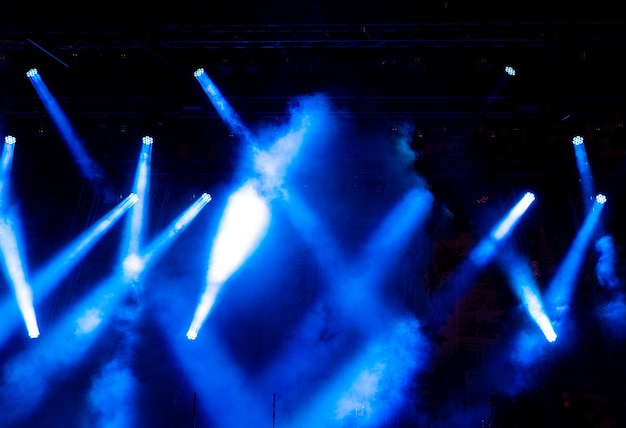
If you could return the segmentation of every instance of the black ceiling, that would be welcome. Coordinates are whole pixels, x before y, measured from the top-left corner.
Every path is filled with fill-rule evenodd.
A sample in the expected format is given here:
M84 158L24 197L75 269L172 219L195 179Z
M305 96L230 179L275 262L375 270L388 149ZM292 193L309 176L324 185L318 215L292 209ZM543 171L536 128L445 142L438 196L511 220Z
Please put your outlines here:
M587 135L593 155L609 163L621 158L626 146L623 140L626 100L620 54L626 46L626 27L614 2L600 1L585 5L562 2L347 1L290 2L286 1L86 2L32 2L4 1L0 7L0 117L6 133L37 134L51 123L24 72L37 67L50 89L88 143L109 156L133 159L117 148L149 132L170 141L168 156L180 152L180 144L210 139L219 145L229 134L193 77L196 68L204 67L237 111L249 122L269 120L285 115L289 98L317 91L329 95L339 110L357 119L408 120L415 124L415 147L421 155L454 164L457 159L506 160L518 174L533 174L540 164L523 160L527 158L559 163L569 151L566 142L575 132ZM505 75L503 67L510 64L518 70L515 77ZM458 174L457 167L436 170Z

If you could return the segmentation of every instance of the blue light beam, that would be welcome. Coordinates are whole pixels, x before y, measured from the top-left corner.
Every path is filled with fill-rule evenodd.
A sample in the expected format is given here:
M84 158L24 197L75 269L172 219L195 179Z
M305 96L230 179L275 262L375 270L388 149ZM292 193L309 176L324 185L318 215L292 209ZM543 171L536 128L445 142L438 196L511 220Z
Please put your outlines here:
M589 211L593 204L593 199L596 193L594 181L585 146L584 139L580 136L575 136L572 141L573 144L575 157L580 181L585 210Z
M195 339L202 325L209 314L214 304L221 287L255 250L264 236L270 222L271 213L267 201L261 197L251 181L245 184L230 196L220 223L211 251L205 289L196 308L191 325L186 336L191 340Z
M70 151L82 175L95 185L100 186L105 180L104 173L100 167L89 155L76 131L71 124L63 110L47 87L42 78L40 73L33 69L28 71L27 75L47 111L48 111L55 125Z
M8 187L8 180L10 176L10 172L12 165L16 140L14 136L6 136L0 161L0 213L4 208L4 206L8 200L9 196Z
M17 236L19 232L15 221L11 216L4 214L0 219L0 252L2 256L3 267L7 277L12 286L18 306L24 320L29 338L37 338L40 334L34 307L32 289L29 283L23 262L19 240Z
M201 211L212 199L208 193L204 193L195 201L151 241L141 256L140 255L124 261L130 265L126 267L127 273L134 272L134 276L133 280L138 280L138 276L149 267L152 261L158 260L171 245L176 237L185 230Z
M137 202L133 205L127 225L127 238L124 243L127 247L123 253L122 260L122 265L126 273L127 281L137 276L137 267L135 261L140 259L141 248L145 227L144 220L148 205L150 168L152 154L153 140L151 136L144 136L143 138L132 191L137 197Z
M43 302L54 289L81 260L98 241L137 200L136 195L131 194L106 215L78 237L37 272L31 282L34 293L34 302L36 307ZM13 328L16 318L9 301L5 299L0 305L4 328L0 332L0 345L6 340Z
M551 317L560 319L562 315L566 312L578 281L578 274L582 267L583 261L587 253L587 248L592 238L600 219L604 204L596 200L572 243L549 284L546 296L544 300L549 311L554 311Z
M229 128L232 133L237 136L248 142L252 142L252 138L250 132L243 123L239 116L221 93L205 71L204 69L200 68L194 72L194 76L208 97L210 101L222 119Z
M535 322L542 332L548 342L553 342L557 339L557 335L547 314L539 291L530 267L529 263L518 256L513 255L511 250L506 253L502 253L498 260L500 266L507 276L513 290L518 297L531 318Z

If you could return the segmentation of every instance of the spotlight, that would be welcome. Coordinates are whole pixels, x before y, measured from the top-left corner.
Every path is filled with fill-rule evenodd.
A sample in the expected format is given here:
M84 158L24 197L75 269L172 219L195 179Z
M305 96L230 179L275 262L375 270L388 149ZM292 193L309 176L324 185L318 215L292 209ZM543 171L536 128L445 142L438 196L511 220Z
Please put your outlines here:
M577 135L573 137L572 140L573 145L577 146L583 144L584 140L582 136L578 135Z
M14 136L8 135L5 138L5 144L7 144L12 145L16 143L16 138Z
M603 194L598 194L596 197L596 201L600 204L604 204L607 200L606 196Z
M138 197L136 193L132 193L127 197L131 200L130 201L134 203L138 201L139 199L139 195Z
M27 77L31 78L38 74L38 70L35 68L31 68L26 74Z
M143 144L147 145L151 145L153 142L153 138L149 136L144 136L142 139Z
M194 73L194 77L198 77L204 73L204 69L202 68L198 68Z
M212 200L211 196L207 193L203 193L201 196L202 200L206 202L210 202Z
M504 70L507 74L511 76L515 76L516 74L516 70L511 66L506 66L504 69Z
M195 340L197 337L198 332L195 330L190 329L187 333L186 336L189 340Z

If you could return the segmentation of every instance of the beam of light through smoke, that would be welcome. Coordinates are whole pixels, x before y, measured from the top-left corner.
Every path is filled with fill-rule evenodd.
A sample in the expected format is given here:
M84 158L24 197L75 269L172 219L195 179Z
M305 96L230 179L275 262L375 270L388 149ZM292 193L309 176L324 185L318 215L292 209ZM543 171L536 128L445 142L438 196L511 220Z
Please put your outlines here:
M0 161L0 214L4 209L4 205L9 201L9 190L8 192L9 184L10 172L12 165L15 147L15 137L10 136L6 136Z
M124 241L125 248L122 253L122 265L124 269L127 281L132 282L132 279L136 277L142 267L133 262L140 260L141 247L144 233L146 228L145 221L148 203L150 171L150 165L152 154L152 145L153 141L151 137L145 136L143 139L133 185L133 193L137 196L137 200L131 209L129 218L127 224L127 237Z
M578 273L581 271L584 259L587 254L587 248L600 220L604 204L596 201L583 222L568 250L564 258L560 263L556 272L549 282L546 295L544 301L549 315L554 319L560 321L561 317L566 313L572 296L578 282Z
M41 269L35 274L31 282L34 295L34 301L35 307L43 302L49 294L84 257L87 253L99 240L137 200L136 195L132 194L122 201L118 205L61 251ZM2 315L4 327L0 332L0 345L6 340L13 329L13 326L17 320L12 311L8 301L1 301L0 306L0 311Z
M209 194L204 193L185 210L172 222L155 237L146 248L141 257L143 266L147 266L153 258L158 259L162 254L171 244L178 235L183 232L202 210L212 199Z
M206 285L194 314L193 319L187 334L188 339L195 339L202 325L209 314L223 285L228 279L245 261L260 243L269 225L271 213L267 201L260 196L253 182L249 181L232 194L229 198L213 243L209 259L209 266L207 272Z
M508 237L523 215L535 199L534 194L527 192L499 223L495 226L487 237L481 240L471 252L468 258L479 267L483 267L492 260L496 253L498 243Z
M54 96L49 90L39 72L26 74L41 100L70 151L82 175L98 189L105 183L105 178L104 173L100 167L89 155L75 129Z
M227 125L232 133L237 136L248 142L252 142L253 140L251 134L238 115L207 74L204 69L200 68L194 72L194 76L202 88L212 104L222 119Z
M470 287L476 277L484 267L492 261L496 255L498 249L501 245L512 232L517 224L535 199L533 193L527 192L503 218L495 225L487 236L480 240L474 248L472 248L468 256L453 273L445 287L444 291L435 297L436 301L432 307L448 306L453 303L456 295L463 294L469 286ZM439 313L432 314L436 317L440 317L444 315L445 311L439 311Z
M253 159L252 170L255 176L249 179L229 197L226 207L210 252L205 288L200 298L187 333L189 339L194 340L213 307L223 285L256 249L265 235L270 223L271 212L269 202L277 198L287 197L282 185L288 167L300 150L308 130L313 126L319 126L319 118L315 111L309 111L308 107L319 108L316 97L301 100L301 104L292 110L287 130L265 150L254 146L252 155Z
M0 253L4 270L7 278L13 289L16 300L27 330L29 338L37 338L40 334L34 306L32 288L28 281L25 267L23 261L19 226L16 219L8 213L4 213L0 218Z
M575 137L573 146L581 187L585 210L588 211L591 209L593 203L593 199L596 193L594 181L585 146L582 137L578 136L578 138Z
M89 394L89 411L92 416L93 422L97 427L124 426L140 424L134 410L133 404L137 398L136 393L140 384L135 377L131 368L133 350L137 334L137 321L143 302L138 298L136 304L124 305L118 310L118 321L115 334L119 335L120 339L113 355L101 372L93 380L93 384ZM140 276L155 262L161 258L172 244L196 217L212 198L205 192L155 237L148 244L143 254L133 258L128 258L124 261L133 265L123 267L125 282L129 281L129 272L133 272L133 276L130 280L135 284L142 282ZM86 317L85 327L89 328L90 317ZM135 297L140 295L136 292Z
M505 273L513 290L520 300L523 306L531 318L537 325L540 329L548 342L553 342L557 339L557 335L545 310L541 295L537 286L529 263L520 257L514 254L511 248L505 254L501 253L497 260L500 266Z

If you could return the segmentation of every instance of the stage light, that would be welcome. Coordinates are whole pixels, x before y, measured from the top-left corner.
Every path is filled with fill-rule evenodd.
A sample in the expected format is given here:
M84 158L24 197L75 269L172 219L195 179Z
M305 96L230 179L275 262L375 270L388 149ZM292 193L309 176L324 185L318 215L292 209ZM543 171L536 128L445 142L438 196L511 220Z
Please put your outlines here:
M145 251L142 258L143 266L143 270L147 269L149 263L154 259L162 255L165 251L172 243L175 237L183 231L200 212L211 200L211 196L205 192L202 196L195 201L165 229L155 237Z
M39 336L39 330L33 302L33 296L32 289L27 277L23 262L21 244L20 228L17 221L10 216L0 217L0 260L6 277L13 289L18 306L21 313L30 338L35 338Z
M509 232L512 228L514 224L518 221L522 214L527 210L530 205L535 199L535 195L531 192L527 192L524 196L495 230L492 235L494 239L499 240L503 239Z
M254 182L250 180L232 194L229 198L219 226L217 234L213 242L210 256L205 288L195 311L187 336L191 340L195 339L201 327L211 311L221 288L234 272L241 267L260 243L265 234L270 223L271 212L268 202L259 194Z
M31 68L33 69L28 70L26 74L27 77L31 78L38 74L38 70L35 68Z
M5 144L7 144L12 145L16 143L16 138L14 136L8 135L5 138Z
M99 190L101 190L104 183L106 183L104 172L94 159L90 156L77 131L72 125L70 120L65 113L53 94L49 90L43 78L37 73L35 78L31 78L30 81L60 134L70 151L75 162L84 177L91 181L93 186Z
M194 72L195 77L212 104L222 119L228 126L231 132L249 142L252 141L252 137L249 131L239 116L221 93L217 87L204 70L201 68Z
M574 146L580 145L584 143L584 140L582 136L578 135L577 135L572 138L572 142Z
M598 194L595 199L600 204L604 204L607 200L606 196L603 194Z
M515 76L516 74L516 70L511 66L506 66L504 69L504 70L507 74L511 76Z
M137 254L130 254L123 260L123 267L124 277L125 281L137 281L138 277L142 273L144 266L144 262L141 256Z
M153 138L149 136L144 136L142 139L143 144L148 145L154 144L153 143Z
M599 223L604 204L596 200L593 207L589 211L583 223L579 229L564 258L561 262L551 280L546 295L545 300L547 308L554 308L554 314L549 314L552 318L565 312L569 305L575 287L579 280L579 274L583 266L583 262L587 252L587 248Z

